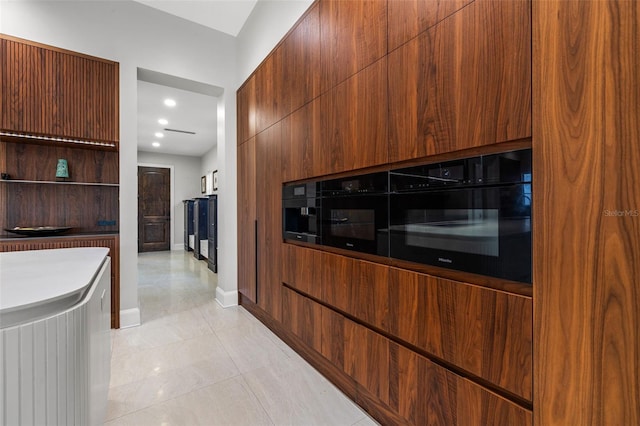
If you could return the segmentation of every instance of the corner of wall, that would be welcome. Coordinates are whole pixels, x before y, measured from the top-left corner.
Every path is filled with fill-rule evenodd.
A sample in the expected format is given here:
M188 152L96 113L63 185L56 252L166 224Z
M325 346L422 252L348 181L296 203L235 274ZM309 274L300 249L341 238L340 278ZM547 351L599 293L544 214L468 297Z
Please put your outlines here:
M130 309L122 310L120 312L120 329L134 327L141 325L140 307Z

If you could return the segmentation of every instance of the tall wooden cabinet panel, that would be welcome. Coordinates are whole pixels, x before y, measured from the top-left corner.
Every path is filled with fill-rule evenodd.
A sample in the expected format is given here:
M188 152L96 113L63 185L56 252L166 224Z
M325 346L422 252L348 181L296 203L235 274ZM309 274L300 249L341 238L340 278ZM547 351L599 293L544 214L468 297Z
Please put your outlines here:
M237 90L237 144L240 145L256 134L256 100L256 79L254 74Z
M531 298L433 277L391 267L389 274L389 332L394 335L440 358L489 381L508 391L528 400L532 401L532 302Z
M388 128L386 87L387 83L387 73L386 58L383 58L337 86L320 98L321 130L322 137L313 141L319 144L314 151L314 160L322 164L318 169L331 173L353 170L375 165L388 163ZM335 3L358 3L356 2L331 2Z
M256 136L256 206L257 228L257 286L258 292L257 301L258 305L275 319L280 321L281 305L281 297L280 292L282 285L281 275L282 237L282 213L281 194L282 188L281 165L281 124L277 123Z
M389 67L389 156L391 162L422 157L523 138L531 137L531 23L530 2L526 0L502 1L476 0L388 55Z
M392 0L388 2L388 50L391 51L444 19L458 10L475 0Z
M116 147L119 139L118 71L119 67L117 63L64 50L50 47L2 35L0 39L0 62L2 69L2 107L0 121L0 130L23 134L56 136L74 139L109 142Z
M640 421L640 175L638 168L640 162L640 57L640 4L636 1L605 1L552 0L534 3L534 137L533 141L535 242L533 256L535 316L534 393L535 425L544 426L572 424L605 425L638 425Z
M254 75L255 80L256 100L256 132L259 133L280 120L284 115L284 104L285 94L284 90L282 46L278 46L265 60L256 71Z
M320 99L315 99L286 117L282 121L282 159L283 181L299 180L328 173L330 161L323 161L321 148L324 141L321 136L321 127L320 122L321 118Z
M364 0L362 1L320 1L321 60L322 72L322 92L326 91L384 56L387 52L387 0Z
M238 163L237 173L238 179L238 262L238 291L254 303L257 301L256 282L256 183L256 138L252 138L238 147L237 159Z
M321 76L320 63L320 37L319 4L315 3L297 25L284 40L281 47L282 53L283 68L282 73L284 98L282 115L285 116L299 108L316 97L320 94L320 80Z

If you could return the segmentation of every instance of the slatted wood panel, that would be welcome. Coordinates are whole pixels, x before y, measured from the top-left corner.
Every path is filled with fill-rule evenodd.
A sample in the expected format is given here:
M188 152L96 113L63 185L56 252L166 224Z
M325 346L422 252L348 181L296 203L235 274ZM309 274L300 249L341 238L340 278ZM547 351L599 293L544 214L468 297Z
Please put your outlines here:
M525 399L532 401L532 330L533 310L531 298L456 282L398 269L390 268L388 289L389 317L389 332L407 342Z
M99 59L6 36L1 36L0 40L2 51L2 115L0 119L0 128L5 131L31 134L56 136L83 140L112 142L117 144L119 137L119 119L118 115L119 103L119 67L117 63Z
M255 138L250 138L248 141L238 147L238 255L238 291L254 303L257 301L256 282L256 165L256 145Z
M475 0L392 0L388 2L388 45L389 52L393 50L444 19Z
M541 426L574 424L589 425L638 425L640 421L640 177L638 166L640 162L640 55L640 4L635 1L603 1L551 0L534 3L534 177L534 295L535 315L534 392L535 424Z
M107 236L67 237L33 238L0 239L0 252L22 251L80 247L104 247L109 248L111 260L111 328L119 328L120 293L119 240L118 235L109 235Z
M525 0L504 1L476 0L388 55L389 70L389 158L391 162L417 158L523 138L531 136L531 45L530 2Z

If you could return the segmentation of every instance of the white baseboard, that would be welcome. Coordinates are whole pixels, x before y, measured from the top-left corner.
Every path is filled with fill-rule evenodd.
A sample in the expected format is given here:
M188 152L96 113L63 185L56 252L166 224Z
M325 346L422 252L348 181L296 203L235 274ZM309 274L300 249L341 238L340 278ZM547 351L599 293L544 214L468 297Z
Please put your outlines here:
M180 250L184 250L184 244L175 244L172 246L172 250L176 250L174 251Z
M224 308L232 306L238 306L238 290L228 291L224 291L218 286L216 289L216 301Z
M131 308L133 309L120 310L120 328L126 328L138 326L141 324L140 308Z

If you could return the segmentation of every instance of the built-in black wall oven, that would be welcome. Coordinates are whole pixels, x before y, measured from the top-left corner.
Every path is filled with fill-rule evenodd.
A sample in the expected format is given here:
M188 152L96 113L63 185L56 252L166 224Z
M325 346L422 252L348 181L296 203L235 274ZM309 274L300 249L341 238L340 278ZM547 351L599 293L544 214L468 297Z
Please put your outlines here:
M283 238L286 240L293 240L319 244L321 243L321 230L320 185L319 181L310 183L294 184L288 184L283 186L282 196L283 208Z
M449 268L527 283L531 283L531 151L527 149L401 169L390 171L390 257Z
M367 253L388 256L388 172L380 172L358 176L322 181L322 243L325 245Z

